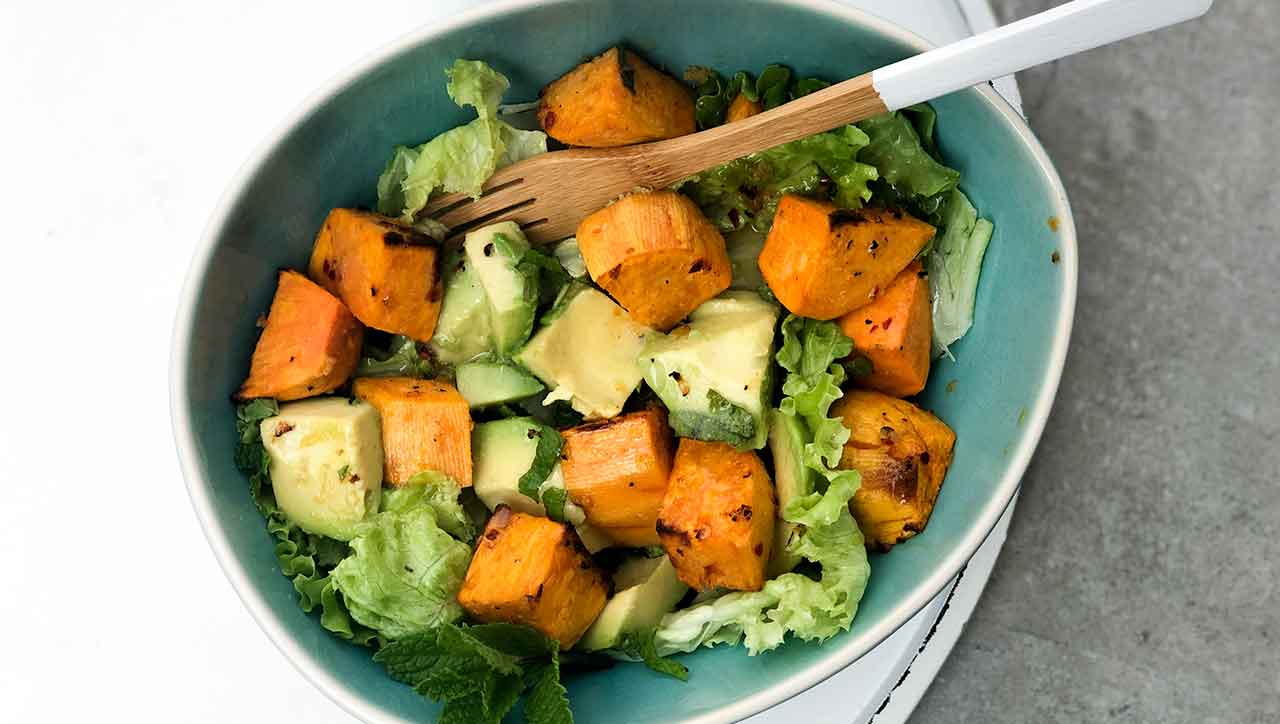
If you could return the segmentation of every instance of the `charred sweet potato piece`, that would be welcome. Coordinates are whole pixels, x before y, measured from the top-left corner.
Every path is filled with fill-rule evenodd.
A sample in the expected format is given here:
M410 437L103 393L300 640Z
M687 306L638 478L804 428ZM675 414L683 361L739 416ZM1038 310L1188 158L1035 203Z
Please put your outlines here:
M568 145L592 147L612 147L671 138L691 133L695 130L694 102L690 90L678 80L654 68L634 52L613 48L601 55L580 65L545 88L537 110L538 120L544 131L553 138Z
M699 591L722 587L738 590L759 590L762 586L774 536L776 499L772 483L759 457L753 451L741 451L728 444L682 439L677 450L669 484L658 517L657 532L682 581Z
M731 123L735 121L742 120L758 114L762 112L763 106L757 101L750 100L746 95L739 93L732 102L727 110L725 118L725 123Z
M279 273L278 284L265 325L252 357L249 376L235 394L236 399L271 397L281 401L295 400L332 391L343 384L353 373L358 363L363 337L363 327L341 301L297 272L286 270Z
M490 518L480 538L457 600L471 616L483 622L504 622L528 625L559 642L561 650L572 647L604 608L609 590L608 581L570 527L543 517L515 512L505 506L499 506Z
M855 354L862 354L870 360L873 372L855 380L856 384L899 397L915 395L925 388L930 368L932 324L929 285L923 266L914 261L891 282L874 302L848 313L839 319L840 328L855 344Z
M446 382L408 378L374 378L360 377L353 382L353 394L374 406L380 414L384 457L384 480L393 485L404 485L413 476L421 472L431 470L446 474L461 486L466 487L472 484L471 416L468 403L452 385Z
M759 260L760 270L771 290L787 309L798 315L823 320L831 319L871 303L916 256L935 235L934 227L899 210L868 208L857 210L840 210L830 203L788 194L782 199Z
M440 250L428 236L382 215L361 210L338 208L329 213L316 239L308 270L309 276L345 302L355 316L367 326L424 342L431 340L439 314L443 292L440 270Z
M842 453L841 467L858 470L862 477L861 485L851 503L851 509L866 538L868 546L884 550L921 532L926 526L952 458L955 439L955 433L938 418L908 402L875 391L849 390L833 407L830 414L840 418L852 434Z
M658 510L666 490L672 463L673 450L672 433L667 424L665 410L652 408L602 421L588 423L563 431L564 442L561 464L566 489L571 499L585 510L588 522L608 534L612 528L654 528Z
M663 331L668 330L702 303L728 288L732 280L732 270L723 237L689 198L671 191L657 191L631 194L585 218L577 229L578 244L591 277L617 300L638 323Z

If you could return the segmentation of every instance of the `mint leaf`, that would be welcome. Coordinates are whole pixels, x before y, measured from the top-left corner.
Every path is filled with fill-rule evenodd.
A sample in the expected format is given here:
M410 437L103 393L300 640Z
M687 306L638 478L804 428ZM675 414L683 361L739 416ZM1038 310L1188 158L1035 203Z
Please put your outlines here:
M565 688L560 680L560 671L558 655L553 653L549 661L531 670L527 677L528 681L532 682L525 703L524 710L526 719L529 724L572 724L573 718Z
M558 650L558 643L535 629L523 625L503 623L491 623L470 626L466 629L475 639L506 654L522 659L535 658L540 656L549 655Z
M565 690L559 680L558 644L532 628L500 623L472 626L446 625L390 642L374 655L374 660L382 664L390 676L413 687L418 693L446 704L439 722L474 723L500 722L527 688L526 715L530 722L571 723L572 719Z
M649 629L645 631L633 632L626 634L617 646L617 650L632 658L641 660L647 667L656 672L684 681L688 680L688 668L676 661L659 655L656 645L656 629Z
M558 487L548 487L541 495L541 501L549 518L558 522L565 522L565 507L567 500L567 492L564 488Z
M528 435L537 440L534 458L529 469L519 480L518 489L523 494L536 502L540 502L540 489L558 462L563 445L563 438L558 431L551 427L540 423L530 423Z
M514 706L524 688L523 678L513 674L487 676L483 683L475 693L447 702L437 724L499 724L506 715Z
M359 364L354 374L355 377L402 377L425 378L434 376L436 369L430 360L422 355L415 340L402 335L392 335L388 348L382 349L366 341L362 350Z

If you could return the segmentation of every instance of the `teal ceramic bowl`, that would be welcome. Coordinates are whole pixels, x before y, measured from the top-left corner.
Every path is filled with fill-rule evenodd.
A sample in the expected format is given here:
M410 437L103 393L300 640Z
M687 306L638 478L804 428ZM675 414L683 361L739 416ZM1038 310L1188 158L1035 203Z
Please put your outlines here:
M728 71L782 61L802 74L843 79L927 49L925 41L897 27L837 3L817 0L520 0L494 2L440 25L422 29L374 55L315 95L259 149L228 191L195 256L177 317L172 360L172 412L176 441L196 513L225 572L253 616L285 655L328 696L355 716L370 722L431 721L437 708L387 677L366 651L332 637L298 608L290 582L280 574L270 540L233 463L234 415L227 398L246 374L256 317L268 307L277 267L304 267L315 232L331 206L373 205L375 181L392 146L419 141L469 119L446 97L444 69L457 57L485 59L512 79L511 99L534 98L539 88L588 56L622 40L671 69L699 63ZM1075 301L1076 247L1068 201L1051 163L1021 117L986 86L937 100L939 142L948 162L962 170L966 192L997 228L985 261L974 329L954 348L955 360L938 363L922 400L958 432L955 460L926 532L873 560L873 575L852 630L819 646L796 642L752 658L739 648L706 649L684 658L693 673L688 684L660 677L637 665L572 678L569 688L578 722L702 722L739 720L797 694L835 673L882 641L934 597L976 551L1013 497L1049 413L1065 357Z

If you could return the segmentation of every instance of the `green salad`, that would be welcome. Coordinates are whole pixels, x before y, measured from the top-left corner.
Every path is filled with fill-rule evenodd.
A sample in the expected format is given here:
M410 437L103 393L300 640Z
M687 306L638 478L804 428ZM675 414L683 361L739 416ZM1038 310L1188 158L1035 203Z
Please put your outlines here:
M699 173L670 189L637 190L580 221L576 237L537 247L509 220L457 233L422 212L438 193L477 194L495 170L558 146L609 147L660 140L748 118L828 85L779 65L727 75L699 66L676 78L625 48L613 48L547 85L536 104L503 106L508 79L481 61L459 59L449 71L448 95L476 118L414 147L395 147L377 183L377 209L334 208L318 231L311 257L299 270L283 270L237 400L237 460L302 609L332 634L369 650L390 676L443 705L442 722L499 722L520 703L529 722L572 722L564 678L615 665L643 665L683 681L695 676L680 656L703 647L740 644L753 656L795 640L820 643L850 628L870 575L869 558L924 531L952 458L955 436L945 423L910 400L926 386L931 364L971 327L981 261L994 229L959 189L960 173L943 162L934 110L925 104L779 146Z

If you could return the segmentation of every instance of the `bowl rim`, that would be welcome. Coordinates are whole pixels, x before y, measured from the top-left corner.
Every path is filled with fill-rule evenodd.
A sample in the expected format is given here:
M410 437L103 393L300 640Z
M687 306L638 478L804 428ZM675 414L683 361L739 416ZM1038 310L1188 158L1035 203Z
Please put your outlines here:
M169 370L171 424L179 461L193 509L220 567L255 622L299 673L347 713L365 722L408 724L406 720L369 699L332 674L287 632L263 594L252 585L226 534L216 522L207 479L199 466L193 422L185 404L190 392L186 364L190 354L196 310L218 239L250 182L283 139L317 109L390 58L450 32L506 14L540 6L567 3L575 0L493 0L446 18L425 24L363 56L310 94L264 137L236 172L206 224L187 271L174 321ZM717 710L682 720L687 724L707 724L742 720L791 698L835 675L889 637L941 592L981 546L1012 501L1040 439L1059 387L1074 319L1078 278L1077 235L1069 201L1059 173L1024 118L986 82L962 92L977 92L1007 122L1052 186L1054 212L1058 220L1059 264L1064 280L1047 368L1034 403L1029 406L1027 430L1011 454L995 493L962 541L912 594L898 603L879 625L837 647L827 642L828 652L821 662ZM872 13L834 0L767 0L771 3L826 15L846 25L858 25L923 52L935 46L921 36Z

